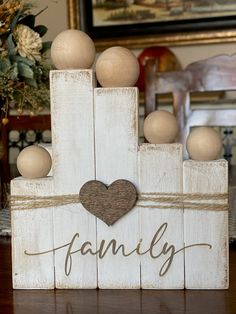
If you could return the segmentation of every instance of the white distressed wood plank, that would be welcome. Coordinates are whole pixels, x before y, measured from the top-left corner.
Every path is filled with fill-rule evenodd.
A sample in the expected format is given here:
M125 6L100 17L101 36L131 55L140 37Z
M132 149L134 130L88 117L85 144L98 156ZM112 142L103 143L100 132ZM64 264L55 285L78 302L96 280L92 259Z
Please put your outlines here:
M34 253L44 252L53 248L53 208L39 208L41 209L13 210L11 213L12 235L12 268L13 288L18 289L54 289L54 257L53 253L36 256L29 256L25 254L25 252ZM20 177L11 181L11 195L32 196L52 196L53 186L52 178L49 177L40 179L35 179L31 180Z
M162 144L158 145L152 144L141 144L139 151L139 167L140 193L182 193L182 144ZM174 245L176 251L184 247L183 222L183 210L172 208L168 209L154 208L140 208L141 232L141 237L143 240L143 246L148 249L153 238L158 229L167 222L167 228L163 235L155 246L153 251L155 256L161 253L164 245L167 241L169 246ZM163 276L158 275L162 266L170 255L170 252L155 259L151 258L150 254L146 254L141 257L141 285L143 289L184 289L184 255L183 251L174 256L173 262L167 273ZM149 201L144 205L158 205Z
M191 210L186 208L184 212L185 245L191 245L195 243L208 243L212 245L212 249L201 246L186 250L185 255L185 287L188 289L228 289L228 211L215 211L200 209L202 210ZM184 193L227 193L228 189L228 169L226 160L219 160L207 162L203 162L188 160L184 162Z
M93 113L94 109L93 102L94 75L92 70L70 70L66 71L51 71L51 102L52 124L52 145L53 159L54 193L58 195L71 194L78 194L82 185L86 182L95 178L94 159L94 117ZM88 213L80 203L75 205L69 205L56 208L54 212L54 242L56 248L62 245L70 242L75 234L79 232L79 237L73 245L73 250L77 250L84 241L90 241L96 249L96 221L95 217ZM79 251L72 256L73 265L69 277L65 273L65 258L68 250L68 246L64 248L56 251L55 258L56 288L97 288L97 277L96 256L92 256L88 254L82 256Z
M52 163L53 163L52 150L52 144L50 143L41 143L38 145L46 149L50 155L52 159ZM47 176L53 176L53 171L52 173L53 166L52 166Z
M96 179L108 185L118 179L125 179L130 181L137 187L138 182L137 167L138 131L138 90L135 88L99 88L95 90L95 140L96 162ZM128 257L124 257L119 253L113 256L110 249L103 259L98 259L98 284L99 288L108 288L112 289L129 288L140 288L140 259L137 254L133 254ZM140 237L139 228L139 210L135 207L127 214L119 220L112 226L109 227L98 219L97 222L97 242L98 248L102 240L106 240L107 245L111 239L116 239L117 245L124 244L127 251L131 251L136 247Z

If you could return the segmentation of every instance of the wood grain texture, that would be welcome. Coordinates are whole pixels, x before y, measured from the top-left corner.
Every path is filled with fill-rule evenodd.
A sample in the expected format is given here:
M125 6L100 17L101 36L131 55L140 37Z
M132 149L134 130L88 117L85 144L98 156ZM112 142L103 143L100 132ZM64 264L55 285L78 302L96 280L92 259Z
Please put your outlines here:
M72 194L78 194L82 185L87 181L95 179L94 158L94 115L93 98L94 78L92 70L70 70L66 71L51 71L51 103L52 125L52 141L54 188L55 195ZM90 241L96 247L96 218L87 212L80 203L61 207L54 210L54 242L55 248L71 241L74 234L79 233L81 244L85 241ZM79 254L73 255L73 266L70 275L66 276L64 269L65 263L66 248L63 250L57 251L55 255L56 288L97 288L97 276L96 257L88 254L83 256Z
M159 313L164 314L198 314L202 313L217 314L236 314L236 248L233 244L230 249L230 287L228 291L222 290L215 291L207 290L143 290L74 290L36 291L12 290L11 275L11 257L10 240L0 236L0 250L1 254L0 273L0 305L1 313L6 314L23 314L27 313L42 314L50 314L54 313L59 314L70 314L75 313L92 314L96 313L107 314L155 314Z
M53 248L53 208L39 208L41 209L23 210L16 210L11 212L12 230L12 270L13 288L18 289L54 289L54 258L53 253L36 257L25 255L25 250L32 253L43 251ZM30 180L20 177L11 181L11 195L23 195L48 196L52 195L53 189L53 183L51 177Z
M139 149L139 183L141 193L149 193L153 192L160 193L182 193L182 144L142 144ZM162 224L167 223L168 225L165 234L160 240L155 250L155 254L160 253L163 247L166 242L175 246L176 251L184 246L183 223L183 210L177 209L141 208L140 212L141 230L141 237L145 248L150 246L150 242L157 231ZM159 272L168 255L163 255L156 259L151 259L149 254L141 256L141 287L144 289L184 289L184 255L181 251L175 258L169 270L164 276L160 277ZM149 202L151 206L156 204Z
M138 92L137 88L97 88L95 91L95 140L96 162L96 180L102 181L106 184L111 184L114 180L121 179L127 180L137 186L138 182L137 161L138 137ZM109 251L105 258L98 260L98 284L99 288L121 289L122 288L140 288L140 265L139 256L133 255L125 258L120 254L114 255ZM103 222L97 220L97 240L98 244L103 239L109 240L116 239L118 244L125 243L127 250L130 251L136 246L139 240L139 210L135 207L112 226L108 228Z
M98 218L103 221L109 226L113 224L133 208L136 202L137 198L137 193L136 189L133 184L126 180L117 180L107 187L106 185L99 181L93 180L85 183L80 190L79 197L82 204L90 213L94 215Z
M52 148L52 144L50 143L42 143L38 145L46 149L50 155L52 159L52 163L53 163ZM52 166L47 176L53 176L53 170L52 172L53 167L54 166Z
M109 227L104 222L97 219L80 204L68 205L55 208L43 208L24 211L17 210L12 213L13 227L13 282L15 288L75 288L132 289L136 288L151 289L184 289L184 246L209 242L212 246L211 250L205 247L197 247L185 251L186 275L186 288L224 289L228 287L228 255L227 212L215 212L207 210L194 211L186 208L185 216L182 209L160 209L155 202L145 201L147 208L135 207ZM78 194L82 186L90 180L98 180L109 186L113 181L121 179L130 181L136 188L138 193L206 193L227 193L227 166L226 161L200 162L184 161L184 181L183 177L182 144L157 145L147 144L138 145L138 90L134 88L94 88L93 70L51 71L52 135L53 176L37 180L16 179L12 183L12 194L40 196ZM160 271L168 256L162 252L169 245L178 251L166 275L160 276ZM156 232L165 223L167 228L155 245L154 254L159 258L151 258L150 245ZM72 267L69 273L65 274L65 263L68 247L63 244L73 244L69 257ZM25 256L24 251L31 253L49 251L56 247L55 253L49 253L36 256ZM99 206L107 210L113 206L113 198ZM126 253L133 252L132 254L124 254L117 248L123 246ZM140 252L146 252L139 256L137 245L141 247ZM76 233L78 242L71 242ZM112 224L120 214L113 221L109 219L108 224ZM102 249L107 252L101 258ZM126 210L130 208L128 203Z
M185 236L185 245L190 245L196 243L208 243L212 245L211 249L204 247L196 247L185 251L185 287L188 289L228 289L228 211L192 210L186 208L184 212ZM188 160L184 162L184 169L183 185L184 193L227 193L228 189L228 169L226 160L219 160L207 162L203 162ZM213 200L208 202L218 203Z

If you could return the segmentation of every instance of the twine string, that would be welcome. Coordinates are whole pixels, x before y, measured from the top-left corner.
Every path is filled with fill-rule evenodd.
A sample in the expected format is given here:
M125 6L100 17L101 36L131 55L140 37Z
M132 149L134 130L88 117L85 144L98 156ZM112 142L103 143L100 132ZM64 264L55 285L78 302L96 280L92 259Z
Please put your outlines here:
M209 194L197 193L190 193L186 194L178 193L159 193L152 192L148 193L144 193L138 194L137 201L135 206L143 208L170 209L177 209L200 210L225 211L229 209L228 200L229 195L226 193ZM70 204L80 204L79 194L73 194L71 195L40 196L31 196L11 195L9 199L10 206L11 210L26 210L39 208L56 207L62 206Z

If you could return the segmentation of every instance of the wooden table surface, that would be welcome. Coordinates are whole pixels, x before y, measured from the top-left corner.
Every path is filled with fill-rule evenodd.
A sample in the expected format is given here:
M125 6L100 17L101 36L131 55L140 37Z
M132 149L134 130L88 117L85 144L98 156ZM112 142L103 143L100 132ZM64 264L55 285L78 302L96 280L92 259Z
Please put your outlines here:
M11 313L18 314L42 314L51 313L72 314L79 313L86 314L90 313L103 314L115 314L120 313L124 314L128 313L133 314L155 314L159 313L168 314L176 313L180 314L184 313L199 314L215 314L236 313L236 247L231 246L230 251L230 289L227 291L205 291L187 290L173 291L169 290L165 291L147 290L57 290L53 291L13 290L11 286L11 260L10 239L0 238L0 314L7 314Z

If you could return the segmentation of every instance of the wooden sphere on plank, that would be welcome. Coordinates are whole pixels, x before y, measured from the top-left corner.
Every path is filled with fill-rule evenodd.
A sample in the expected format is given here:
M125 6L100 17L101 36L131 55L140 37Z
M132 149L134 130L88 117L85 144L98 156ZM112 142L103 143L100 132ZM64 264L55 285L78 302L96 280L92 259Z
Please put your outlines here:
M105 50L98 58L96 64L96 73L97 79L101 86L106 87L130 87L134 86L139 76L139 64L137 59L131 51L126 48L122 47L112 47Z
M147 116L144 122L144 135L148 142L149 142L153 144L161 144L170 143L174 142L175 138L177 137L179 128L178 129L178 124L177 120L175 116L169 112L164 110L156 110L158 111L154 111Z
M52 61L56 68L60 70L67 69L88 69L93 65L96 53L94 42L92 40L87 34L83 32L78 30L71 29L62 32L56 36L52 43L51 50L51 57Z
M26 147L22 150L18 156L17 161L17 167L19 172L23 177L31 179L46 177L49 172L51 168L52 162L51 157L47 150L44 148L40 146L34 145Z
M220 135L216 130L211 127L197 127L191 131L187 139L186 145L187 149L188 152L191 159L199 161L207 161L214 160L219 158L222 150L222 141Z

